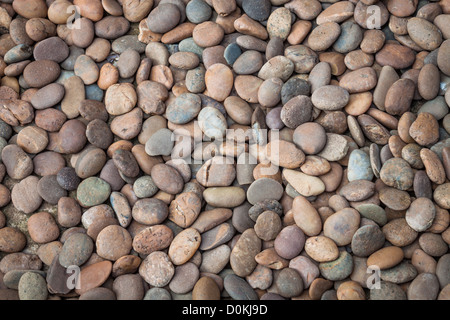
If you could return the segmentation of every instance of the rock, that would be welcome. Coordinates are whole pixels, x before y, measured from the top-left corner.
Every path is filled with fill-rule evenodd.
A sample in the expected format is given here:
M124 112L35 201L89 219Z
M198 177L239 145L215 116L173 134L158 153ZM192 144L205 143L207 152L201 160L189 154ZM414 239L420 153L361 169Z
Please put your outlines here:
M392 268L398 264L402 261L404 256L403 252L400 248L395 246L387 247L378 250L369 256L367 262L367 266L376 266L382 270Z
M422 273L413 280L408 288L407 293L408 300L436 300L439 290L439 282L434 274L426 273Z
M258 237L253 229L247 229L241 236L233 248L231 252L230 259L230 263L231 267L236 275L243 277L250 275L253 271L257 264L254 258L261 250L261 241Z
M94 248L94 244L91 238L85 234L80 233L76 233L71 236L65 241L63 246L59 255L59 262L63 267L67 268L74 265L80 266L87 261L90 257L92 253Z
M106 201L109 197L111 192L111 188L109 184L103 180L99 178L95 177L89 177L81 182L77 188L77 198L81 206L90 207L98 205Z
M25 235L19 230L15 228L9 227L5 227L0 230L0 251L4 252L9 253L19 252L26 246L27 242Z
M233 274L228 274L224 279L224 288L229 295L235 300L257 300L258 298L256 293L246 281L238 276Z
M297 226L308 236L314 236L319 234L322 229L322 222L319 215L317 211L311 204L304 196L297 196L294 200L292 206L294 220Z
M202 238L199 232L195 229L191 228L188 228L177 234L170 245L168 253L169 257L174 265L181 265L188 261L195 253L199 247Z
M60 233L58 226L55 220L51 214L47 212L39 212L34 214L28 219L27 223L28 231L32 240L38 243L47 243L55 240L59 237Z
M101 230L97 237L96 242L97 254L103 258L110 260L115 261L121 257L128 254L132 247L132 239L128 231L120 226L114 225L110 225Z
M387 185L396 188L400 190L406 190L410 188L413 184L414 174L409 164L404 160L400 158L393 158L386 161L383 165L380 172L380 177L383 182Z
M170 281L173 277L175 273L175 269L167 254L161 251L155 251L146 257L139 268L139 273L144 280L151 285L155 287L161 288L170 283Z
M46 300L48 296L47 285L45 280L42 276L37 273L31 272L25 272L20 279L18 287L19 295L20 300Z
M323 262L319 264L319 269L322 276L326 279L332 281L337 281L342 280L348 277L351 273L353 269L353 260L350 254L344 251L342 251L337 259L329 262Z
M367 257L379 249L383 246L385 240L385 236L382 231L378 226L372 225L367 225L359 228L354 234L352 238L351 245L352 251L356 256Z
M305 251L311 258L320 263L332 261L336 260L339 256L339 251L335 242L329 238L325 236L317 236L315 237L311 237L306 240L305 245Z

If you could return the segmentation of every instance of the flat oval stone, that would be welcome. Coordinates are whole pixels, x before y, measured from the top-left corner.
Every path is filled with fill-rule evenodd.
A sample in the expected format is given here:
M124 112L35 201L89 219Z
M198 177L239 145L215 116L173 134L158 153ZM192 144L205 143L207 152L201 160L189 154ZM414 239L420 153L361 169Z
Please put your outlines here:
M341 251L337 259L329 262L323 262L319 264L319 269L322 276L326 279L333 281L337 281L342 280L348 277L352 273L353 267L353 260L351 255L345 251Z
M86 150L81 153L78 158L75 165L75 171L78 176L83 179L93 176L100 172L102 168L106 162L106 154L103 150L99 148L94 147Z
M413 280L408 288L407 293L408 300L435 300L439 292L439 283L436 275L429 273L420 274Z
M137 201L132 208L132 213L133 219L140 223L147 225L153 225L162 223L166 219L168 215L168 208L166 204L162 200L154 198L145 198Z
M296 225L308 236L315 236L319 234L322 229L322 221L318 212L306 198L302 196L295 196L292 206L293 216Z
M23 274L19 281L18 289L19 295L20 300L46 300L48 296L47 286L44 277L37 273L33 272L27 272Z
M14 186L11 192L11 199L14 207L21 211L25 213L31 213L38 209L42 203L42 199L37 190L39 181L39 178L34 176L29 176L18 183Z
M384 245L385 239L385 235L378 226L374 225L366 225L358 229L353 235L351 243L352 253L358 256L363 257L367 257L373 253L378 250Z
M111 273L112 265L111 261L102 261L90 265L84 268L80 274L80 288L75 291L81 295L89 291L94 288L100 287L107 279Z
M92 240L88 235L81 233L75 233L66 240L59 254L59 262L62 266L67 268L73 265L80 266L88 260L92 253L94 248L94 244Z
M403 259L404 255L402 250L398 247L394 246L389 246L391 247L386 247L378 250L369 256L367 262L368 267L373 265L378 267L382 270L391 268L399 264Z
M211 107L204 107L199 113L197 118L199 123L199 126L203 133L209 137L214 138L222 138L225 134L227 127L225 118L221 112L215 108Z
M60 63L64 61L69 55L69 48L65 42L61 38L57 37L51 37L37 43L34 48L33 54L36 61L39 60L51 60Z
M340 189L339 194L346 198L349 201L362 201L367 199L372 196L375 192L375 185L373 182L366 180L355 180L350 182L344 186Z
M242 188L238 187L213 187L205 189L203 193L203 197L207 203L215 207L232 208L236 207L240 205L245 201L246 193Z
M351 152L348 165L348 171L347 176L349 181L360 180L362 179L371 181L374 175L371 167L369 155L361 150L355 150Z
M192 291L192 299L195 300L220 300L220 290L217 284L211 277L207 276L203 276L196 282L194 287Z
M133 242L133 249L138 253L147 255L153 252L163 250L169 247L172 241L174 236L172 230L168 227L164 225L153 225L142 230L134 237Z
M65 88L61 85L56 83L52 83L38 90L33 96L31 100L31 103L35 109L45 109L53 106L59 103L63 99L65 92Z
M385 235L386 239L394 245L399 246L405 246L410 244L416 239L418 234L415 230L410 227L404 218L398 218L390 221L382 227L382 230Z
M390 282L386 281L381 281L380 284L380 288L378 289L371 289L370 292L370 300L406 300L406 293L402 290L400 286Z
M446 209L450 209L450 201L448 197L449 197L450 193L450 183L447 183L440 185L435 189L433 194L433 198L438 205L442 208Z
M294 225L290 226L284 227L276 237L274 243L274 249L276 250L277 254L286 259L291 259L297 256L303 249L306 238L304 234L301 229Z
M39 212L34 214L27 220L27 225L30 236L35 243L47 243L55 240L59 237L60 233L58 226L54 218L50 213L46 212Z
M112 158L118 170L128 177L134 177L138 176L139 172L139 166L134 156L131 152L131 151L120 149L114 152Z
M374 204L366 203L368 204L363 204L356 206L358 211L362 216L375 222L380 226L386 225L387 221L387 215L385 211L381 206Z
M442 42L442 35L440 31L434 24L427 20L419 17L415 17L408 20L407 27L408 33L412 40L422 48L429 51L436 50Z
M132 247L132 240L131 236L127 230L120 226L116 225L110 225L101 230L97 237L96 242L97 254L103 258L108 260L115 261L121 257L127 255L130 251Z
M312 95L311 100L315 107L321 110L330 111L339 110L346 106L349 99L349 95L348 91L341 87L333 85L327 85L317 89Z
M286 8L278 8L270 14L267 24L268 33L270 38L274 38L277 37L285 41L289 35L291 28L291 12Z
M327 22L318 26L310 33L308 42L312 50L317 51L324 51L331 47L335 42L338 38L341 33L341 29L340 25L335 22Z
M402 261L401 263L389 269L381 270L380 276L383 281L388 281L396 284L400 284L411 281L417 276L418 272L414 266L408 261Z
M412 65L415 59L415 56L412 50L409 48L400 44L395 44L387 43L382 49L376 53L375 58L376 62L377 62L382 66L390 66L396 69L402 69L407 68Z
M248 201L252 204L256 204L256 203L265 199L280 200L282 195L282 186L276 181L272 179L268 178L261 178L252 183L247 191L247 197Z
M389 186L394 187L400 190L406 190L410 188L413 184L414 174L409 164L404 160L400 158L393 158L386 161L383 165L380 172L380 177L383 182Z
M312 117L313 105L309 97L304 95L300 95L293 98L284 104L280 114L280 118L287 127L294 129L303 124L307 122L310 122Z
M136 92L134 88L131 84L127 83L122 83L118 84L115 84L109 87L106 92L105 97L105 103L106 109L110 115L121 115L126 113L132 110L135 106L137 102L137 96Z
M180 12L176 5L169 3L164 3L160 6L158 6L151 11L147 19L147 23L148 27L152 32L157 33L165 33L169 31L175 27L180 21L181 15L180 17Z
M238 300L257 300L258 296L252 287L242 278L234 274L230 274L225 277L224 282L224 288L233 299Z
M271 79L269 78L277 77L284 81L287 81L294 71L295 67L294 63L288 58L284 56L275 56L265 63L261 68L258 73L258 77L264 80Z
M173 277L175 273L175 268L167 254L161 251L155 251L146 257L141 264L139 268L139 273L146 282L155 287L161 288L167 285Z
M156 131L147 141L145 144L145 150L148 155L153 156L158 156L160 155L169 156L172 152L174 144L173 137L173 132L166 128L162 128Z
M167 107L166 111L167 119L172 122L178 124L185 124L191 121L197 116L201 109L201 99L197 95L190 93L183 93L175 99L175 101Z
M159 189L166 192L170 194L177 194L181 192L184 186L184 181L179 172L175 169L165 164L156 164L151 171L151 176L154 182Z
M306 240L305 245L305 251L311 258L320 263L325 262L333 261L339 257L339 251L335 242L329 238L325 236L317 236L315 237L311 237Z
M201 23L208 20L210 17L212 13L212 8L203 1L195 0L191 1L186 6L186 16L189 21L196 24Z
M230 69L224 64L216 63L208 68L205 75L205 79L206 87L211 98L212 98L218 101L224 101L228 97L233 85L233 75Z
M406 213L405 217L407 222L415 231L420 232L424 231L432 225L434 218L436 214L436 210L434 205L430 199L426 198L418 198L412 202Z
M174 265L181 265L188 261L195 253L199 247L202 238L199 232L195 229L191 228L188 228L177 234L170 245L168 253L169 257Z
M235 230L231 223L222 223L208 230L202 234L202 242L199 248L202 250L210 250L215 248L229 241L235 234Z
M199 271L196 265L191 262L176 267L174 276L170 282L169 287L172 292L179 294L185 294L191 291L194 287L196 283L199 278Z
M248 229L243 232L241 236L236 243L232 250L230 257L230 263L233 270L237 275L244 277L252 273L256 266L256 262L254 258L261 250L261 241L258 237L253 229Z
M90 207L98 205L106 201L109 197L111 192L111 188L109 184L103 180L99 178L95 177L89 177L81 182L77 188L77 198L81 205L85 207Z
M346 208L336 212L326 219L323 225L323 231L324 235L328 237L334 241L337 245L342 246L350 244L352 240L353 236L357 230L359 226L360 221L360 217L359 212L352 208Z

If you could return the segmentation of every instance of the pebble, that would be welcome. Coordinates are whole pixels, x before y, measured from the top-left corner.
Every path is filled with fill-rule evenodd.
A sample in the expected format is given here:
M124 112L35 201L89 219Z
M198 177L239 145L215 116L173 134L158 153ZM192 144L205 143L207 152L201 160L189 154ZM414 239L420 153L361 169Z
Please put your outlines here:
M42 203L42 199L38 192L38 188L39 178L34 176L30 176L17 183L13 188L11 192L11 200L14 206L19 210L25 213L31 213L38 209Z
M96 177L89 177L80 183L77 188L77 198L81 205L85 207L89 207L101 204L108 199L111 191L111 187L108 183L101 179Z
M310 98L304 95L300 95L288 101L283 107L281 111L280 117L284 124L289 128L294 129L305 123L310 122L312 115L313 105Z
M395 246L387 247L378 250L373 253L368 257L367 264L369 266L376 266L382 270L391 268L399 264L403 260L404 254L400 248Z
M31 272L25 272L20 278L18 286L18 292L20 300L46 300L48 296L47 286L44 277L43 277L37 273Z
M147 256L140 265L139 269L139 273L144 280L149 284L154 287L161 288L169 284L173 277L175 273L175 268L167 254L161 251L155 251Z
M383 165L380 172L380 177L383 182L387 185L396 188L400 190L407 190L412 186L414 178L414 174L409 164L404 160L400 158L393 158L386 161Z
M322 228L322 222L320 217L317 211L307 199L303 196L296 196L293 201L292 206L293 217L296 224L307 236L314 236L319 234Z
M408 300L436 300L439 290L439 283L437 277L433 274L427 273L420 274L413 280L408 288L407 293Z
M332 281L337 281L342 280L348 277L352 273L353 267L353 260L350 254L345 251L339 252L339 257L335 260L328 262L323 262L319 264L320 274L326 279Z
M419 144L419 145L424 146L432 145L438 141L439 137L437 120L434 116L429 113L424 112L419 114L415 120L411 125L409 129L409 134L413 140Z
M43 212L34 213L27 221L27 226L31 239L37 243L47 243L55 240L59 237L60 233L59 228L55 220L51 214L43 211Z
M92 253L94 248L94 244L92 240L88 235L81 233L76 233L71 236L65 241L59 254L59 262L62 266L67 268L73 265L80 266L87 261L90 257Z
M375 225L367 225L358 229L353 235L351 243L352 251L355 255L363 257L367 257L382 247L385 241L385 235L379 227Z
M231 298L235 300L257 300L258 296L251 286L242 278L238 276L233 274L228 274L224 279L224 288Z
M198 24L206 21L210 18L212 13L212 9L205 1L199 0L194 0L189 2L186 6L186 16L189 21L193 23Z
M370 160L369 156L364 151L358 150L353 150L350 155L349 159L347 176L349 181L360 180L367 180L371 181L374 175L371 167Z
M80 274L80 288L74 291L80 295L82 295L87 292L88 292L92 289L97 288L104 284L108 278L111 272L112 266L112 262L104 260L106 261L97 262L85 267Z

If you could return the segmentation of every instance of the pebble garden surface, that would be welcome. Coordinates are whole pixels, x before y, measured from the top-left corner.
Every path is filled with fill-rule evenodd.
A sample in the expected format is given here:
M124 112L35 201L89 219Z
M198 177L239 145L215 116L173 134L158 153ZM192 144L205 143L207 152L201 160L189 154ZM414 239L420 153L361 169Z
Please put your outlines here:
M0 300L450 300L450 0L431 1L413 0L0 0Z

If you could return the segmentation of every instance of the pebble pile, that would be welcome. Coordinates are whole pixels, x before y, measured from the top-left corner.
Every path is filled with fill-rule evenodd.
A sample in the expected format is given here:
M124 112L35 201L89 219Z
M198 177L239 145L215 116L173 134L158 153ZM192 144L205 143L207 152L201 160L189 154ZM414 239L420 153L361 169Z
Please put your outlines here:
M0 300L116 299L121 300L259 300L450 300L450 1L393 0L0 0Z

